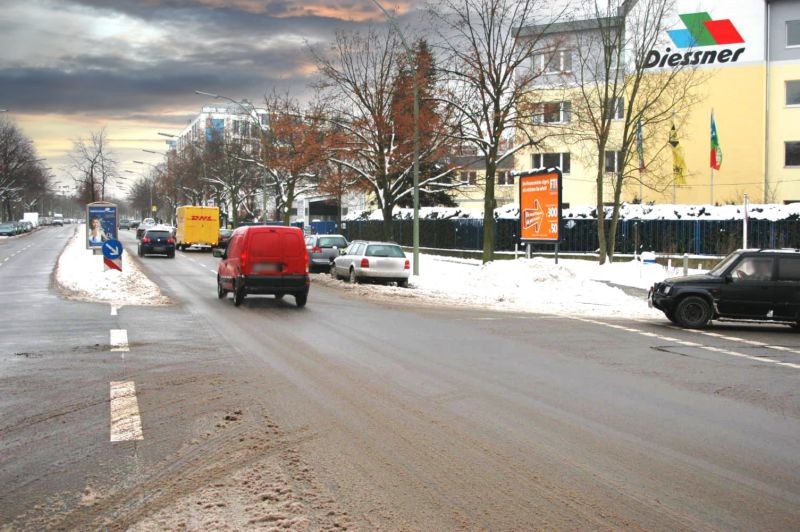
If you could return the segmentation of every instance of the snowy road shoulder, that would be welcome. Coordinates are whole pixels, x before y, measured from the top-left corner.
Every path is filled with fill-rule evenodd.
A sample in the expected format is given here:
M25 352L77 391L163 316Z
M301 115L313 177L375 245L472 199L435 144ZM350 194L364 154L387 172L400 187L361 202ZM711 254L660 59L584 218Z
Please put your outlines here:
M162 305L169 304L170 300L162 294L158 286L145 276L134 260L127 255L123 255L123 271L108 270L104 271L102 256L94 255L92 251L85 248L82 232L78 231L66 245L58 261L55 277L57 286L64 295L73 299L109 303L118 307L125 305Z
M420 255L420 277L412 277L410 289L378 285L364 284L349 288L357 293L381 299L413 301L427 304L458 305L499 310L585 317L663 318L662 312L648 308L644 290L667 277L679 275L677 270L669 270L657 264L646 264L636 261L614 263L601 266L592 261L562 260L557 266L553 260L540 258L496 261L483 265L480 261L428 255ZM334 281L329 275L315 276L315 282L341 287L347 286L343 281ZM641 292L641 296L630 295L617 286L632 288L631 293Z

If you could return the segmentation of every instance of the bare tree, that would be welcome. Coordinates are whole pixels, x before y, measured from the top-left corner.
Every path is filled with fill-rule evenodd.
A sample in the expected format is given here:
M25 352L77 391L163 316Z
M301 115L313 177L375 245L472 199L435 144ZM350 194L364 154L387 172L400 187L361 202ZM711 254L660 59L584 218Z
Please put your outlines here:
M258 192L258 182L256 167L251 163L258 148L257 142L247 138L233 138L228 135L215 133L212 139L206 141L206 174L205 181L215 188L221 203L229 203L231 210L230 219L234 226L239 225L240 211Z
M393 239L392 213L399 200L414 193L410 177L413 167L413 134L408 130L414 123L396 114L404 102L395 98L396 92L409 85L402 83L402 58L407 55L395 33L380 33L371 29L366 34L338 32L329 54L316 54L317 63L324 79L322 84L330 100L328 120L343 134L344 141L340 145L330 147L339 153L330 160L353 171L373 194L383 215L383 232L386 239ZM420 120L420 160L434 160L449 141L449 133L445 128L448 120ZM419 190L433 192L451 186L448 177L454 169L446 165L431 166L431 172L419 180ZM421 118L427 112L436 115L447 112L443 105L425 94L427 84L424 78L419 80L421 88ZM425 76L426 69L419 67L419 46L415 58L418 76Z
M70 158L72 162L73 178L77 185L79 198L87 203L104 200L105 196L106 185L117 176L117 164L110 149L107 132L105 127L96 132L92 132L89 139L80 138L74 141Z
M599 261L613 260L622 194L626 186L631 184L661 192L673 184L672 165L658 165L659 161L668 149L667 139L671 123L679 119L699 100L697 88L705 79L695 67L684 62L654 71L649 68L648 56L666 34L674 7L674 0L597 0L589 3L582 13L581 30L574 33L574 47L577 63L572 81L577 87L573 104L573 120L567 137L571 144L587 140L592 147L588 156L593 158L596 174L597 231L599 242ZM612 196L611 221L606 231L606 186L610 187Z
M451 91L448 101L460 110L458 141L475 147L485 166L483 262L489 261L493 258L494 242L495 176L499 163L524 148L540 141L529 126L531 122L531 110L526 98L541 72L526 67L537 48L545 28L538 32L522 31L542 19L555 20L561 15L544 10L550 4L542 0L443 0L430 9L440 34L443 57L440 68Z
M37 201L42 199L51 189L49 176L36 159L36 154L33 144L30 139L25 136L13 122L3 117L0 121L0 199L2 210L0 216L4 220L15 219L19 217L21 208L31 209Z

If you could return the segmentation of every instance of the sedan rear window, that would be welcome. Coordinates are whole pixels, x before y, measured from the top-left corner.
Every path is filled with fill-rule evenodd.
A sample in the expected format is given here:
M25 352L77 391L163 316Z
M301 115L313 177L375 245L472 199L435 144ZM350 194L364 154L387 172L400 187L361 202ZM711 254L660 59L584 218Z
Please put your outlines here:
M405 257L403 250L399 246L391 245L368 245L366 252L366 256L381 257Z
M146 236L150 237L151 238L167 238L171 236L171 233L167 231L148 231Z

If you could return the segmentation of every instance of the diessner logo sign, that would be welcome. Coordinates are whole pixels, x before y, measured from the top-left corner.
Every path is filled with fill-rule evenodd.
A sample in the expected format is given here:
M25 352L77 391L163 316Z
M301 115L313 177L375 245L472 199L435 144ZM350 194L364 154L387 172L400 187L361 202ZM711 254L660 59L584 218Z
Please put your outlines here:
M678 15L686 28L667 31L674 45L679 49L693 49L686 52L671 53L672 49L667 47L665 53L654 50L650 51L646 58L644 67L648 68L736 62L746 48L701 51L693 51L694 48L701 47L738 44L745 42L734 25L729 19L713 20L707 12L699 12Z

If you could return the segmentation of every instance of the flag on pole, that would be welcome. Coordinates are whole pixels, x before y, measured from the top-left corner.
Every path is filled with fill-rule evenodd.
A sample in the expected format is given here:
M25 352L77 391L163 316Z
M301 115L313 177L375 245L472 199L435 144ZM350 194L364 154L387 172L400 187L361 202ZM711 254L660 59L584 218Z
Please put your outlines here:
M722 152L719 141L713 109L711 113L710 138L711 149L710 154L710 165L712 169L719 170L722 162Z
M637 152L639 160L639 173L644 172L646 168L644 160L643 143L643 135L641 117L637 120L637 135L636 144Z
M673 122L669 137L669 142L672 147L673 165L673 179L675 184L681 185L685 184L686 165L682 150L678 140L676 127Z

